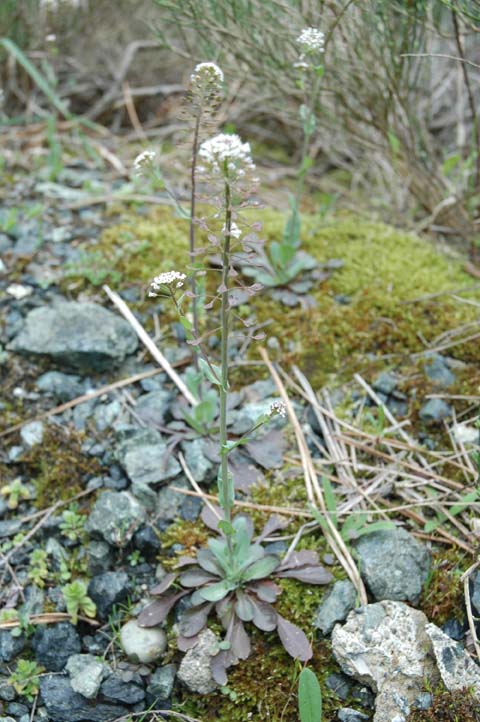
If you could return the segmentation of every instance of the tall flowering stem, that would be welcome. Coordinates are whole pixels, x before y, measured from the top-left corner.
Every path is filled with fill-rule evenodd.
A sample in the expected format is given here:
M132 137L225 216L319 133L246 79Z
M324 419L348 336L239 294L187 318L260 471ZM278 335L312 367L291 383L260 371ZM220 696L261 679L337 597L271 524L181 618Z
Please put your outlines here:
M195 68L190 79L190 88L188 97L190 112L193 118L190 177L190 211L189 234L189 250L190 264L193 270L190 279L190 284L193 296L192 303L193 329L194 335L197 339L200 335L199 322L199 315L195 266L196 228L195 222L196 214L196 180L198 155L202 123L215 113L220 101L224 76L222 71L215 63L199 63ZM198 368L198 359L195 354L194 363Z

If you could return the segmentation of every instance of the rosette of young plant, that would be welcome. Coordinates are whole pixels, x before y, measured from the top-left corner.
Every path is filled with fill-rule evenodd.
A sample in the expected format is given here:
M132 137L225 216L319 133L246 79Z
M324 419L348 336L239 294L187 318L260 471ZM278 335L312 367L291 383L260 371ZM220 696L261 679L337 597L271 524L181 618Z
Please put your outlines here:
M299 112L303 133L300 163L298 170L295 192L290 197L290 211L281 240L272 242L267 249L259 251L255 264L242 266L242 271L246 276L254 278L268 288L288 285L303 271L313 270L318 265L314 258L300 249L301 241L300 237L301 227L300 205L308 172L313 164L313 158L311 154L312 140L316 127L315 109L320 91L320 82L324 73L322 61L324 50L324 33L317 28L309 27L302 30L296 41L299 48L299 57L295 65L298 72L297 84L303 95L303 101L299 108Z
M276 530L285 526L285 521L275 517L270 518L260 534L255 538L252 519L244 514L236 515L231 524L234 533L226 536L219 509L217 517L212 510L205 509L202 515L204 522L217 532L217 537L209 539L207 547L199 550L195 558L183 557L179 560L180 571L169 574L150 592L159 598L145 608L139 617L139 625L149 627L161 624L179 601L188 597L189 607L180 615L178 648L184 652L195 645L211 614L216 615L226 632L211 663L213 677L219 685L226 685L226 669L251 655L251 645L246 624L252 624L263 632L276 631L285 649L294 658L305 661L312 657L312 648L304 632L277 612L274 604L282 589L274 580L284 578L295 579L309 584L324 585L333 579L332 575L319 564L317 552L309 550L300 550L287 555L283 560L268 551L262 542Z

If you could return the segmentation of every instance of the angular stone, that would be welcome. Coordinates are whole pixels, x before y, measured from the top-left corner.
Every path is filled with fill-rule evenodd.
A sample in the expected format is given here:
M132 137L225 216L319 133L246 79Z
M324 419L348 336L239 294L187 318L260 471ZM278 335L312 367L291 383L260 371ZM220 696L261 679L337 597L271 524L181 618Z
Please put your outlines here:
M348 707L340 709L338 713L338 720L341 722L362 722L369 719L367 715L361 712Z
M96 697L102 681L109 672L109 666L99 661L91 654L76 654L69 657L66 667L66 669L70 676L70 682L73 690L88 699L92 699Z
M12 636L10 630L0 630L0 662L11 662L15 657L21 653L25 646L26 640L23 634L18 637Z
M426 625L426 632L431 641L441 678L446 688L450 691L465 689L471 689L476 699L480 702L480 667L473 660L460 643L453 640L432 623Z
M127 438L117 446L116 455L131 481L134 490L139 486L155 485L173 478L180 473L181 467L175 458L169 451L166 443L159 432L152 429L138 431Z
M46 708L50 722L108 722L124 715L128 712L126 707L111 704L97 703L93 705L80 694L72 689L69 679L63 675L42 675L39 680L41 699Z
M114 606L126 600L131 588L128 575L124 572L106 572L92 578L88 586L88 594L97 606L97 615L102 619L107 619Z
M453 385L456 381L456 377L449 368L446 359L438 353L428 354L428 361L425 365L424 369L426 374L430 381L444 388L447 388Z
M20 433L21 438L23 442L26 447L30 448L41 443L43 439L44 431L44 424L40 421L33 421L26 424L21 428Z
M426 423L436 424L441 422L446 419L450 418L452 415L452 407L442 399L438 398L431 398L420 408L419 415L420 419Z
M338 622L345 620L349 612L355 607L357 598L357 593L352 583L348 580L342 580L336 582L316 611L314 622L314 626L319 629L323 635L328 635L333 629L334 625Z
M145 696L145 691L143 688L142 678L139 674L135 674L132 679L128 679L133 675L130 673L124 674L120 671L115 671L105 680L101 686L101 694L110 701L123 703L130 705L136 704L144 700Z
M376 694L374 722L405 722L414 701L423 690L425 679L434 686L438 682L439 674L434 660L432 646L425 629L428 620L422 612L414 609L401 602L386 601L361 607L349 613L345 625L336 625L332 634L332 651L344 673L371 687Z
M391 530L384 530L370 533L360 538L355 545L356 550L360 559L360 573L376 601L388 600L408 601L415 604L418 600L429 572L431 559L429 550L402 528L399 527Z
M145 521L146 515L145 510L133 496L127 492L106 491L99 496L90 514L85 526L87 532L98 537L102 537L109 545L122 547L129 542L137 528Z
M157 668L152 675L147 690L153 698L161 700L168 700L172 694L174 682L177 670L176 666L173 664L169 664Z
M36 630L32 640L32 647L34 650L37 661L49 671L54 672L63 672L69 657L80 652L81 646L80 638L74 626L68 622L61 622L57 624L39 626Z
M139 663L149 664L160 658L165 652L167 645L167 640L165 632L157 627L144 628L139 626L136 620L131 620L122 627L120 634L120 640L125 653L132 662Z
M27 315L23 328L10 344L9 349L27 355L47 356L61 364L83 371L97 371L108 370L113 364L123 361L127 355L132 354L137 348L138 340L130 325L116 314L94 303L86 303L63 301L51 307L36 308Z
M218 686L213 678L211 670L211 660L218 648L218 642L214 633L210 629L205 629L199 635L197 644L191 649L187 651L181 662L178 672L178 677L183 684L191 691L200 694L209 694Z
M140 396L136 400L136 404L135 411L139 418L148 425L164 425L167 413L168 413L170 404L172 400L172 395L171 391L162 388Z

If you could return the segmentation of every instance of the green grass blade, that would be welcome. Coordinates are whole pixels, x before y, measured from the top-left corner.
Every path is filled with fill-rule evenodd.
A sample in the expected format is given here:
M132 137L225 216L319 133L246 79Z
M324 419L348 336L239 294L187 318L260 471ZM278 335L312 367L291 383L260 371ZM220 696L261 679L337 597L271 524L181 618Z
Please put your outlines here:
M46 79L32 63L21 49L10 39L5 37L0 39L0 44L14 57L30 76L37 86L44 94L50 102L65 118L71 120L73 117L66 106L52 88Z

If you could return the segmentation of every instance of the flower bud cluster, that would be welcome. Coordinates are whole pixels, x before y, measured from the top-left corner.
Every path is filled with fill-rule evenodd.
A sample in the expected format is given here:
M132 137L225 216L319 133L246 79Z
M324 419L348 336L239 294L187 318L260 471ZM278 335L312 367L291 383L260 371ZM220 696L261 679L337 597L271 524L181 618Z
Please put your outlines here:
M287 411L286 405L280 401L276 401L271 404L270 409L266 413L267 417L272 417L278 415L286 419Z
M186 277L186 274L175 271L169 271L161 274L154 278L150 285L149 296L151 297L155 297L159 295L158 291L163 291L162 287L167 287L171 292L175 289L180 288L184 285L184 281Z
M133 163L133 170L135 174L140 176L146 173L151 170L156 157L156 152L151 150L145 150L136 157Z
M190 80L192 88L207 88L209 87L214 90L220 91L224 80L224 76L223 72L215 63L209 62L205 62L197 65L190 77Z
M255 165L252 160L250 143L242 141L238 135L221 133L203 142L199 150L199 156L204 165L198 168L200 172L208 172L217 177L221 177L228 181L234 181L244 177L248 172L255 170Z

